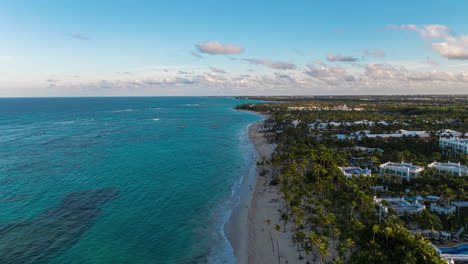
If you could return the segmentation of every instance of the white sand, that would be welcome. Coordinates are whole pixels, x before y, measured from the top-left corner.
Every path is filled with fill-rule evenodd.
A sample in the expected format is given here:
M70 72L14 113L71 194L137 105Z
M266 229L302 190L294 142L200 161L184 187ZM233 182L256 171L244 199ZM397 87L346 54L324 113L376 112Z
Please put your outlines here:
M280 214L279 212L281 200L279 197L279 187L267 185L272 175L260 176L261 167L257 168L256 183L249 208L248 213L248 232L249 230L248 241L247 262L244 262L239 259L238 263L250 263L254 264L269 263L305 263L305 261L299 260L299 254L292 242L292 233L290 232L290 225L288 224L284 233L283 223L280 220ZM251 140L254 145L258 155L258 160L262 161L264 158L269 159L274 150L274 146L268 143L262 133L257 132L257 127L263 124L263 120L250 126L249 131L249 135ZM280 224L283 231L279 232L274 229L274 224ZM266 219L271 219L271 225L265 222Z
M305 260L299 260L299 254L292 242L292 233L290 232L290 224L287 225L285 233L281 220L279 211L281 202L278 186L268 186L271 175L260 176L261 167L257 167L254 175L245 178L241 184L239 192L240 196L240 203L233 211L229 220L225 226L225 233L233 248L238 263L266 264L281 263L305 263ZM255 148L257 153L257 160L269 159L274 150L274 145L268 143L262 133L257 132L257 128L263 124L263 120L250 125L248 133L249 137ZM275 224L281 224L281 233L274 229ZM265 220L270 219L271 223L267 224Z

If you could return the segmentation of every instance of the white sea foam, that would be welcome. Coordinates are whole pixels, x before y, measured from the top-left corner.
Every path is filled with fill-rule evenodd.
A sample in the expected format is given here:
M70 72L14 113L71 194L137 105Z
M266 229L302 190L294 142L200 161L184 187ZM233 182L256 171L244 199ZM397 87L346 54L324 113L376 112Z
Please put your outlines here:
M135 109L122 109L124 110L119 110L111 111L115 113L124 112L131 112L137 110Z
M72 120L71 121L67 121L55 122L55 124L71 124L76 122Z
M215 246L212 252L208 258L208 263L226 263L233 264L237 262L233 248L225 233L225 225L230 221L235 221L239 219L231 219L234 210L240 206L247 206L246 202L250 201L250 198L245 199L241 199L240 195L244 195L247 193L242 192L240 188L248 188L243 184L250 184L246 180L246 176L250 181L251 177L255 177L255 169L256 155L255 150L249 139L248 132L250 125L248 125L246 129L241 131L238 135L238 140L242 149L243 157L244 164L239 172L240 176L236 181L234 181L231 187L231 192L230 199L221 206L222 211L220 224L217 224L217 230L216 228L217 235L221 237L222 242L222 246Z

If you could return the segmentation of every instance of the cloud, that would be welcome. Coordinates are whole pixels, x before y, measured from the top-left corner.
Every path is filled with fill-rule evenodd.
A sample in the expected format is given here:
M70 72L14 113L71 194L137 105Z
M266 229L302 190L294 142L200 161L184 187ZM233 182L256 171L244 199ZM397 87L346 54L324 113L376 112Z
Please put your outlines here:
M177 84L190 85L195 83L194 81L187 78L183 78L178 77L174 78L175 79L165 81L165 83L173 84Z
M386 52L382 50L378 49L374 49L376 50L363 50L363 55L366 56L385 57L386 56Z
M200 59L204 57L199 54L193 51L191 51L191 55L195 57Z
M441 39L445 39L453 34L452 33L452 32L447 26L438 24L423 25L422 27L414 25L415 24L407 24L403 25L392 25L388 26L389 29L403 31L414 31L419 33L422 38L426 40Z
M452 32L447 26L443 25L439 25L435 24L436 25L426 25L421 28L423 29L419 29L419 32L422 38L429 40L436 39L445 39L450 36Z
M281 62L279 61L275 62L265 59L258 59L249 58L245 59L242 59L249 62L253 64L266 66L267 67L275 69L288 70L296 68L296 65L292 63L286 62Z
M401 69L396 68L396 67L389 64L366 64L365 67L365 76L369 77L376 80L379 79L387 79L402 80L405 78L400 70Z
M210 54L229 54L227 55L234 54L239 54L243 52L244 52L244 48L243 48L239 46L228 44L222 44L216 41L210 41L202 43L196 45L197 48L200 52Z
M413 71L409 70L403 66L396 66L388 64L367 64L365 68L365 76L378 81L384 80L391 81L395 84L411 84L420 83L422 84L435 83L440 86L440 85L461 84L465 86L468 84L468 72L461 72L457 73L451 72L427 71Z
M210 67L211 71L216 72L214 73L226 74L227 72L225 70L214 67Z
M84 40L90 40L90 36L89 38L88 34L81 33L77 33L75 34L71 34L70 36L75 39Z
M177 70L166 73L159 72L151 75L120 75L114 79L89 81L85 78L68 82L66 78L51 76L47 87L52 89L61 88L79 92L85 92L89 95L154 95L163 94L167 95L224 94L284 94L285 90L289 94L405 94L446 93L464 93L468 84L468 72L459 72L427 70L413 70L400 65L384 63L368 63L359 68L344 66L328 66L315 63L307 65L304 71L287 71L262 72L247 74L236 74L232 73L220 74L213 72L194 71L186 75L178 75ZM53 82L57 79L61 79L61 82Z
M441 42L430 43L430 48L444 57L450 60L468 60L468 35L463 35L459 37L456 37L451 29L444 25L435 24L429 25L425 25L421 27L411 24L407 25L402 25L398 26L394 25L389 26L388 28L395 30L413 31L418 32L423 39L427 41L432 40L444 40Z
M465 35L458 38L450 37L444 42L436 43L431 43L431 49L436 52L450 60L468 60L468 35Z
M333 53L329 53L326 59L331 62L355 62L359 60L359 59L356 58L351 56L335 55Z
M338 86L343 84L347 82L352 82L357 81L355 77L347 72L344 68L340 67L329 67L325 66L317 67L309 63L305 72L304 73L309 76L313 77L326 83L333 86Z
M315 62L314 60L314 63L324 67L327 67L327 64L320 60L316 60Z
M430 57L426 57L425 63L429 65L435 66L439 66L440 64L440 63L436 61L431 59Z
M275 73L275 76L279 78L286 79L292 79L290 75L278 73Z
M303 56L306 54L304 52L298 49L294 48L293 51L298 54Z
M52 78L47 79L46 82L53 83L59 82L61 80L55 79L51 77Z
M178 74L185 74L183 75L191 74L191 72L189 72L180 70L179 69Z
M443 89L454 89L454 87L459 87L456 89L465 89L468 84L468 72L452 72L428 71L422 71L410 70L403 66L398 65L369 63L365 64L362 71L350 73L344 67L321 66L317 64L311 64L307 65L306 69L303 73L308 76L325 83L331 87L347 87L355 89L358 87L364 87L384 89L383 87L396 90L401 89L401 93L406 93L409 91L404 89L404 87L417 87L422 90L432 87L436 91L440 91L441 87L447 87Z

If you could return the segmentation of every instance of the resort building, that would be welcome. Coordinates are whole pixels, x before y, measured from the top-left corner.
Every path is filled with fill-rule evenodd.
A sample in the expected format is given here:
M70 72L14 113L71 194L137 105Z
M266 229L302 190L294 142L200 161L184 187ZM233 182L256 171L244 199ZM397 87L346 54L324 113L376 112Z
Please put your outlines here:
M454 201L452 202L451 203L451 204L457 207L462 208L468 208L468 201Z
M351 134L359 139L362 139L363 137L374 138L380 138L386 141L392 138L410 137L414 137L417 136L422 140L428 141L432 138L428 131L410 131L401 129L393 133L389 133L375 134L370 133L370 130L364 130L361 132L355 132Z
M384 186L380 185L378 186L371 186L371 189L377 192L381 192L385 191L385 190Z
M379 148L371 148L360 146L354 146L356 147L352 147L344 148L344 150L356 150L361 151L365 153L373 153L377 151L377 152L382 153L385 151Z
M359 175L370 176L371 176L371 170L366 168L367 169L363 169L359 167L349 166L351 167L339 167L340 171L342 172L344 176L348 178Z
M360 107L349 107L345 104L341 105L334 107L329 108L332 110L351 111L353 110L356 111L364 111L364 108Z
M460 164L461 163L449 163L451 162L445 163L438 162L434 162L430 164L427 167L436 169L438 173L445 171L449 172L453 175L464 176L468 175L468 167Z
M332 129L338 127L342 125L342 123L332 122L321 122L319 123L312 123L308 125L309 128L314 129L323 129L321 130L328 129Z
M420 212L424 210L425 206L415 201L415 202L411 203L407 201L403 198L395 197L386 197L378 198L374 197L374 201L379 207L383 213L387 213L390 211L389 210L388 206L392 208L395 212L397 216L402 216L406 213L410 214ZM384 202L385 200L388 205L384 205L383 200Z
M455 152L457 153L468 154L468 139L461 139L453 137L449 138L443 138L441 137L439 141L439 146L446 151L450 153Z
M381 164L380 167L380 173L379 173L381 177L386 173L391 176L396 177L400 177L400 180L404 178L408 180L418 177L419 175L424 169L423 167L414 165L411 163L406 163L400 162L402 163L386 162L388 163Z
M408 137L413 137L417 136L421 139L427 141L431 139L431 138L430 134L426 131L407 131L409 130L400 129L394 133L384 134L374 134L366 133L365 137L371 138L375 138L380 137L385 140L386 139L394 137L401 137L405 136Z
M452 204L451 205L455 206L456 207L459 212L460 210L460 209L464 208L468 208L468 201L454 201L450 203Z
M298 126L301 122L301 121L296 119L297 120L294 120L290 123L293 125L295 126L293 127L297 127L297 124Z
M288 107L288 110L295 111L327 111L331 110L336 111L364 111L365 109L361 107L349 107L345 105L342 105L330 107L324 107L309 105L307 106L298 106Z
M407 196L403 198L408 201L410 200L413 201L430 202L435 202L441 199L440 198L439 196L435 196L429 195L427 196L417 196L411 197Z
M455 213L456 209L457 208L453 205L438 205L435 203L431 203L430 206L430 210L433 212L440 214L451 214Z
M458 138L462 136L462 133L460 132L449 129L443 129L438 131L437 130L437 135L441 136L442 137L453 137Z

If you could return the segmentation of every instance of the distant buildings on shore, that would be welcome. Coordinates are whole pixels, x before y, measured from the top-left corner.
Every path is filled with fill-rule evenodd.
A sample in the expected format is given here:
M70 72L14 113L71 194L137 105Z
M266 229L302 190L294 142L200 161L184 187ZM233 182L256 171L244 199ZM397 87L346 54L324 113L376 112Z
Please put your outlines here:
M407 201L403 198L395 197L384 197L378 198L374 197L374 202L379 208L379 212L380 218L389 213L389 207L393 209L398 217L402 216L406 213L409 214L421 212L425 209L425 206L421 204L416 201L411 202Z
M424 171L424 167L415 165L411 163L398 162L387 162L379 166L379 175L381 178L385 174L392 177L397 177L397 178L410 180L418 177L421 172ZM429 168L434 168L439 174L443 172L448 172L455 176L468 176L468 167L459 163L450 163L434 162L426 166ZM364 169L357 166L349 166L345 167L338 167L344 176L349 178L354 176L359 175L371 176L371 170L367 168Z
M410 179L418 177L419 175L424 169L423 167L414 165L411 163L406 163L402 162L398 163L392 162L386 162L388 163L381 164L380 167L379 175L382 177L384 174L388 174L389 176L398 177L401 179L405 179L410 180Z
M430 206L430 210L433 212L440 214L452 214L456 212L456 206L452 205L439 205L435 203L431 203Z
M364 111L365 109L361 107L349 107L345 104L342 105L330 107L308 106L306 106L288 107L288 110L299 111Z
M371 176L371 170L366 168L364 169L363 169L359 167L351 166L347 166L349 167L339 167L340 170L345 177L349 178L355 176L362 175L367 176Z
M453 152L457 153L468 154L468 139L462 139L454 137L450 137L452 138L440 138L439 142L439 146L447 152L449 153L453 153Z
M450 172L453 175L461 176L465 176L468 175L468 167L460 164L461 163L453 163L447 162L449 163L436 162L430 163L427 167L436 169L438 173L446 171L446 172Z
M424 204L430 203L429 210L438 214L453 214L457 212L460 208L464 208L468 207L468 202L454 202L445 204L438 202L441 198L437 196L430 196L424 197L419 196L415 197L379 197L381 198L374 197L374 203L379 206L380 214L383 217L389 214L389 207L393 209L397 216L402 216L406 213L417 213L422 211L427 208Z

